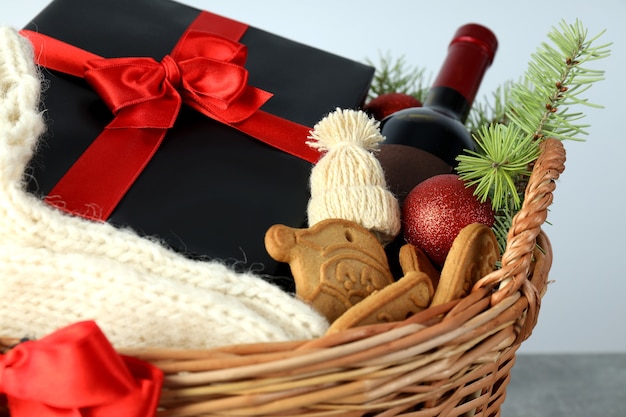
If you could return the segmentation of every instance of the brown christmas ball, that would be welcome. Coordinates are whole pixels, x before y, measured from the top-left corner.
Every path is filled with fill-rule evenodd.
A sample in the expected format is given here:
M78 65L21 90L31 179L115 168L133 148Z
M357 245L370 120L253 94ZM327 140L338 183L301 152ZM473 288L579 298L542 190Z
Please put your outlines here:
M495 220L490 201L480 202L474 194L474 187L469 187L455 174L445 174L432 177L417 185L406 198L402 207L402 219L404 239L409 243L416 245L428 255L432 262L439 266L443 265L454 240L461 230L466 226L473 223L480 223L492 227Z
M396 197L401 205L406 197L415 186L428 178L442 174L449 174L453 172L453 168L449 165L439 158L428 152L411 146L400 144L388 144L382 143L376 155L385 174L386 183L389 189Z

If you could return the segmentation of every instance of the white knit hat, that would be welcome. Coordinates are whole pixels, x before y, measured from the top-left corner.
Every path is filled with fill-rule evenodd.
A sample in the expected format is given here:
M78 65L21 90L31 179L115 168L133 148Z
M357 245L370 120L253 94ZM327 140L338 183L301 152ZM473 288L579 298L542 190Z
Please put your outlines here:
M315 125L310 137L309 146L326 151L312 170L310 180L311 195L308 207L308 221L311 226L323 220L332 218L350 220L375 233L384 244L390 241L400 232L400 213L398 201L387 188L383 169L373 153L384 138L379 131L379 122L361 111L338 108Z
M328 325L325 319L306 304L252 273L236 273L220 262L203 262L187 259L157 242L143 238L131 231L118 229L107 223L96 223L63 213L25 191L24 172L45 125L38 110L41 82L33 60L31 45L12 28L2 27L0 31L0 298L0 335L39 337L77 321L94 318L114 345L126 347L142 346L188 348L204 348L222 345L314 338L324 334Z

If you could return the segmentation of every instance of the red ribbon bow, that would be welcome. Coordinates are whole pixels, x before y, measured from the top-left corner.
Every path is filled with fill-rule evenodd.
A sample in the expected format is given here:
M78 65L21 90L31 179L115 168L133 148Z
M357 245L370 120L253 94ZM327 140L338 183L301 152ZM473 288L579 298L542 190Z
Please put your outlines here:
M116 116L51 191L46 199L49 203L69 212L95 220L106 220L157 150L168 129L172 127L183 103L206 115L286 152L310 162L316 162L320 153L306 145L309 128L259 110L272 94L247 85L248 73L244 67L247 51L245 46L236 42L248 27L241 23L202 11L198 17L181 37L173 51L159 62L151 58L116 58L106 59L42 34L25 30L20 32L33 43L38 63L48 68L85 78ZM216 31L230 38L215 35Z
M166 55L160 63L151 58L129 58L95 59L87 61L84 77L106 103L116 117L107 128L147 128L166 129L172 127L180 108L182 101L214 119L226 124L237 123L249 118L271 97L269 93L247 85L248 72L243 66L246 60L247 50L245 46L221 37L196 31L187 31L171 55Z
M21 343L4 355L0 355L0 392L7 395L11 417L106 417L111 416L140 417L155 416L164 375L158 368L137 359L118 355L94 321L87 321L73 324L39 340Z

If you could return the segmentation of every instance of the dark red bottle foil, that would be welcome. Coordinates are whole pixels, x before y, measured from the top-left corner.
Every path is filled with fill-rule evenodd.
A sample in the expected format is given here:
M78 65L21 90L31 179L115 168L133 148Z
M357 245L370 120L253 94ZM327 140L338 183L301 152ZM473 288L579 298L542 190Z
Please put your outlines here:
M471 23L463 26L458 29L449 45L448 53L432 87L447 87L461 93L471 107L486 70L492 64L498 45L498 40L491 30L478 24Z

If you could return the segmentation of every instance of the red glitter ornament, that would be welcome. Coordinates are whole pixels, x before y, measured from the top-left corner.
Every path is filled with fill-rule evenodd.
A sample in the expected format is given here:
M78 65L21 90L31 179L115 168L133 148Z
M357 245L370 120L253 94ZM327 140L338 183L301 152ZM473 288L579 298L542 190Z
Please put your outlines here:
M492 228L495 220L490 200L482 203L473 195L474 187L467 187L457 174L444 174L432 177L418 184L407 196L402 207L402 221L404 237L406 241L419 247L428 255L432 262L442 267L454 240L463 227L473 223L482 223Z

